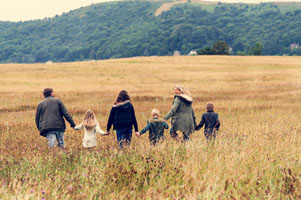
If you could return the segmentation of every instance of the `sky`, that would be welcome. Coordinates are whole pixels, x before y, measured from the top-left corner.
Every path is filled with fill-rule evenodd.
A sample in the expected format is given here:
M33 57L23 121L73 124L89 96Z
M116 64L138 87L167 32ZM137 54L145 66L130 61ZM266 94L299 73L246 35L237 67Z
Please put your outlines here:
M113 0L0 0L0 21L24 21L38 19L42 19L46 17L53 17L56 15L60 15L64 12L66 13L72 10L82 7L90 5L93 3L96 3L110 1L115 1ZM216 1L232 3L237 2L251 3L268 2L275 1L275 0L204 0L207 1ZM301 0L277 0L276 1L287 2L301 2Z

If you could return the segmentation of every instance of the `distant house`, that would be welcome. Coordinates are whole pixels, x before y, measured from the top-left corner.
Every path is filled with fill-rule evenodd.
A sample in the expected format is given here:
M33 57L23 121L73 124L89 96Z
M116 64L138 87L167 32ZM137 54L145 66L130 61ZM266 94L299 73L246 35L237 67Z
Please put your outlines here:
M45 63L47 64L52 64L54 62L50 60Z
M172 55L176 56L180 56L181 55L179 51L174 51L174 54Z
M197 55L197 51L195 50L191 50L189 54L188 55L190 56Z
M295 42L290 45L290 50L292 51L299 48L299 43L295 43Z

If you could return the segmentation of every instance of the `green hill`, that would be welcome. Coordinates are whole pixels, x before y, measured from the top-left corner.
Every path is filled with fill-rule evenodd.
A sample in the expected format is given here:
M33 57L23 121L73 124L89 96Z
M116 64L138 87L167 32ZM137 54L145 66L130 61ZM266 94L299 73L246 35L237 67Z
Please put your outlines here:
M144 1L125 1L96 4L75 10L53 18L15 23L11 22L0 22L0 62L45 62L49 60L56 61L74 61L94 59L102 59L137 56L172 55L175 50L181 51L182 54L186 54L193 49L199 49L212 44L217 41L226 41L233 49L234 54L239 51L247 53L259 41L263 43L263 55L280 55L290 53L289 45L294 42L301 43L301 3L274 3L248 4L226 4L222 3L206 5L194 2L183 3L172 6L168 11L162 12L159 16L155 15L156 10L165 2L161 1L156 2Z

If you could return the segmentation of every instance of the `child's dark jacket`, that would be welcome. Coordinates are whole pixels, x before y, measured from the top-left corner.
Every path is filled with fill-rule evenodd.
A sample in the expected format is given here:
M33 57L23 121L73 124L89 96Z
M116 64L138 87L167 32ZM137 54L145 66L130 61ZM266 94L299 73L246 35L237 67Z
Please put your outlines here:
M140 131L140 135L144 134L145 132L149 131L149 140L154 143L155 143L159 140L164 136L164 129L168 129L169 127L167 123L164 120L157 117L153 117L152 119L148 120L146 127L142 130Z
M202 118L199 124L197 125L196 130L198 130L200 129L205 125L204 131L212 131L215 127L218 130L220 126L220 122L219 120L218 113L217 113L213 111L208 111L205 113L203 113Z
M107 131L109 131L113 123L113 126L114 130L125 129L132 129L132 126L134 126L136 132L138 132L138 127L135 115L135 112L133 107L129 100L124 102L114 105L113 106L110 113L109 119L107 125Z

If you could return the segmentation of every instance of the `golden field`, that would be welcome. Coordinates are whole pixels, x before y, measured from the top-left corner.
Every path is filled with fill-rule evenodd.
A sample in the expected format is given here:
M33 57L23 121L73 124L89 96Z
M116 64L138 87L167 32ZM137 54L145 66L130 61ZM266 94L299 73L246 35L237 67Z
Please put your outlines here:
M36 64L0 64L0 199L48 199L237 199L301 199L301 57L277 57L186 56L182 57L145 57L71 63ZM221 128L216 140L212 145L206 142L202 129L192 135L191 141L185 144L172 140L166 130L166 141L154 147L149 145L148 133L138 138L134 134L131 147L118 152L115 133L108 136L98 136L98 146L92 150L83 149L81 145L83 132L72 130L67 122L65 137L66 151L48 151L45 137L40 137L34 123L36 106L43 99L42 90L46 87L53 87L56 96L62 100L77 124L81 122L87 109L95 111L101 127L105 131L108 116L112 105L121 89L128 90L136 112L139 130L144 127L152 109L158 107L163 117L172 106L174 84L181 84L191 92L194 99L193 107L199 123L207 102L211 101L215 103L215 111L219 113Z

